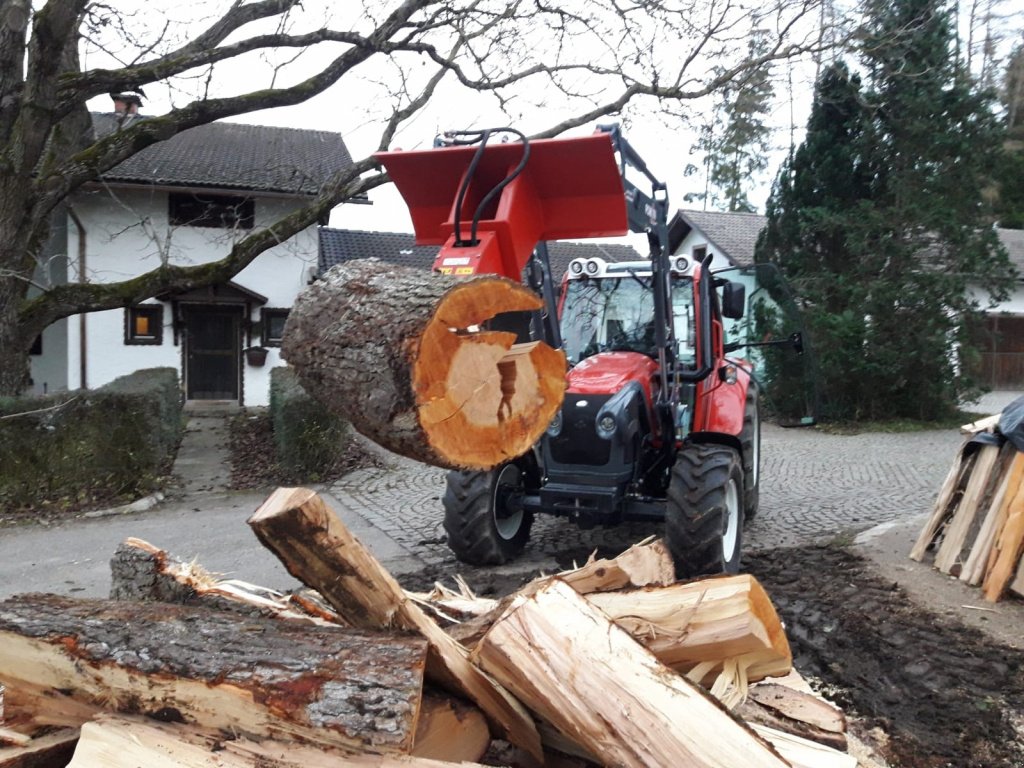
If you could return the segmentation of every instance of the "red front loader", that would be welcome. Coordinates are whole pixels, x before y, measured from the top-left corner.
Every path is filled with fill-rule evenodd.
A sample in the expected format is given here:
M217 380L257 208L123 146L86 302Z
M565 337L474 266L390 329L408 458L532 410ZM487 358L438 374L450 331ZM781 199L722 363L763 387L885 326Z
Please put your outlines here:
M581 139L554 139L491 144L489 131L453 135L444 146L421 152L391 152L378 155L411 208L418 244L442 244L434 269L453 274L495 273L519 281L525 268L528 282L543 296L547 310L532 317L498 317L495 324L564 349L568 360L567 387L561 411L533 450L490 471L450 471L443 501L449 545L459 559L472 564L500 564L521 553L536 513L561 515L582 526L613 525L626 520L664 520L667 541L681 576L738 571L743 523L758 511L760 420L757 387L747 363L727 357L722 318L741 318L745 308L745 286L710 273L710 259L702 264L669 254L666 191L613 126ZM571 263L557 300L544 241L623 234L628 230L647 233L650 259L626 264L581 258ZM626 174L646 177L652 193L643 193Z

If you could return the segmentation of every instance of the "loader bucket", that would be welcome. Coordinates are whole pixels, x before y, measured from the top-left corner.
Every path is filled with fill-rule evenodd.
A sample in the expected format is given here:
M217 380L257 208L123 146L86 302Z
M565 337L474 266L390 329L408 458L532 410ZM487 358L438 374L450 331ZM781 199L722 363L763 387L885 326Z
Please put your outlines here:
M539 241L625 235L628 225L623 183L609 134L599 133L586 137L530 141L530 156L525 168L481 213L475 242L470 242L471 221L481 201L518 166L525 150L522 143L488 144L468 183L456 231L456 199L478 147L471 145L412 151L379 152L373 156L383 164L410 209L418 245L442 245L434 267L439 272L458 275L495 273L518 281L534 247Z

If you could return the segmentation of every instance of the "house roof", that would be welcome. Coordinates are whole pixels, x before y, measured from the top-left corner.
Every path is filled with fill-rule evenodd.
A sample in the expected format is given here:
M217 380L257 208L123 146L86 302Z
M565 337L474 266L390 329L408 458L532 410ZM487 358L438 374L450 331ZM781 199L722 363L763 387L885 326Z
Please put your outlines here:
M997 228L998 237L1008 253L1010 261L1017 268L1019 278L1024 281L1024 230L1014 229L1007 229Z
M726 257L734 266L751 266L754 262L754 251L757 239L767 220L764 215L748 213L678 210L670 225L670 238L673 252L692 229L703 233L709 242L721 256Z
M324 131L217 122L190 129L144 149L103 174L103 179L108 182L157 184L169 186L212 188L292 194L314 195L333 174L351 165L352 160L340 134ZM113 113L92 113L93 126L98 136L103 136L119 129L119 116Z
M414 242L414 235L406 233L374 232L321 227L319 266L321 272L345 261L374 257L393 264L430 269L439 250L439 246L417 246ZM553 277L557 281L568 267L569 262L576 258L600 257L607 261L626 261L643 259L631 246L598 242L577 243L576 242L548 242Z

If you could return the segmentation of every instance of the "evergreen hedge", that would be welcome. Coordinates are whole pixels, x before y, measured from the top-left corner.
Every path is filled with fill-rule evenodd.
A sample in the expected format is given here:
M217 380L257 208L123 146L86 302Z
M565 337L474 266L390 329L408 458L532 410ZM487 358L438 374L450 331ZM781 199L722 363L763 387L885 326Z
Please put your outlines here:
M9 511L36 505L44 501L60 506L80 506L94 499L108 500L141 494L154 488L159 477L168 472L183 430L182 397L175 368L157 368L142 370L120 378L99 389L55 394L41 397L0 398L0 510Z
M342 458L348 443L350 427L346 421L330 412L303 389L293 371L286 367L278 367L271 370L270 385L270 409L277 462L286 473L302 478L302 482L317 482Z

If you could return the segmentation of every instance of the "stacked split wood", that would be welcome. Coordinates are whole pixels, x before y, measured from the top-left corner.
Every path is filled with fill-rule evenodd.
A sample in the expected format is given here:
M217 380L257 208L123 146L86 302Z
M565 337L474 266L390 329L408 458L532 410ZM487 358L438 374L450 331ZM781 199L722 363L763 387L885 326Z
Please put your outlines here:
M0 713L0 768L35 766L122 766L221 768L363 766L423 768L478 764L496 737L510 743L505 755L514 765L855 768L857 761L846 754L846 721L835 707L813 694L792 670L789 648L777 614L761 586L748 575L675 584L671 559L661 542L643 542L613 560L593 560L578 569L536 580L501 601L478 598L467 588L408 594L313 491L279 488L248 521L257 535L312 592L289 596L236 581L223 581L140 540L126 540L113 559L115 600L74 600L48 595L21 596L0 603L0 682L6 689L6 709Z
M1024 455L1009 442L988 444L975 441L977 435L992 434L998 427L998 414L962 427L967 439L957 455L940 489L933 509L909 556L922 563L931 555L933 567L972 586L981 586L986 601L995 602L1002 598L1008 588L1024 596Z

